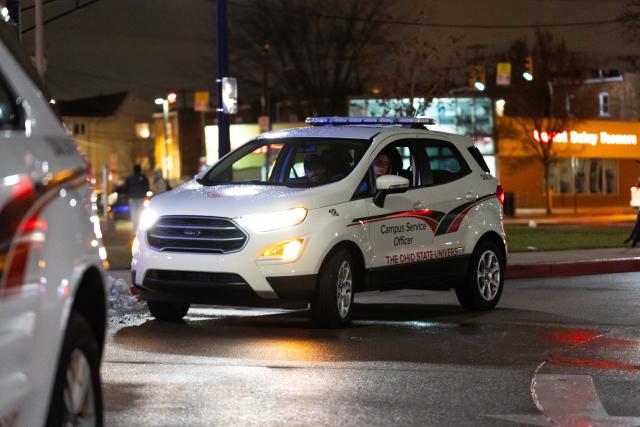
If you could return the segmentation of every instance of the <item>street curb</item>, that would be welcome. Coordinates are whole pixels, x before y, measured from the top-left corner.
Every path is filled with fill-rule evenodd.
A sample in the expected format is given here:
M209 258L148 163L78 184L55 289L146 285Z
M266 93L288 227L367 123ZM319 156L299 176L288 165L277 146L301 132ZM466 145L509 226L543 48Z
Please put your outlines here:
M538 278L561 277L602 274L632 272L640 271L640 258L607 259L570 262L564 262L541 264L513 265L508 267L505 273L505 279L515 279Z

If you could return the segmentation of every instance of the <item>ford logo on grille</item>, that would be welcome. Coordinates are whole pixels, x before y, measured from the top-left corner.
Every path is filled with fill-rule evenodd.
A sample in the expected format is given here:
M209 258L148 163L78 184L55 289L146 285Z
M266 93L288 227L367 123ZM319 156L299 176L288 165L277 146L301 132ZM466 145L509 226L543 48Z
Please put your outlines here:
M199 230L189 229L185 229L183 232L184 235L192 237L198 237L201 235L201 231Z

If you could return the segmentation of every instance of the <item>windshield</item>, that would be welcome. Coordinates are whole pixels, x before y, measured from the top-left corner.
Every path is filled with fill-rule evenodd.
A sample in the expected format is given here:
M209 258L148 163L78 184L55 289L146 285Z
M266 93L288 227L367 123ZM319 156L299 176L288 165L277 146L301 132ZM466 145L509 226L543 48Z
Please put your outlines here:
M278 185L290 187L312 187L338 181L347 176L360 160L370 144L369 140L318 138L284 138L282 139L261 139L249 142L215 165L200 182L205 185L210 185L231 183L238 184Z

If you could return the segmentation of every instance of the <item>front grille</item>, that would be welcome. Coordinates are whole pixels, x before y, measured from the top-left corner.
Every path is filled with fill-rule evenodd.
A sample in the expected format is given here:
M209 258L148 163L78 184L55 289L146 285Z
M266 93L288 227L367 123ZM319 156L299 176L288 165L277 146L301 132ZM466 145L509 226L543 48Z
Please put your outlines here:
M145 276L145 280L158 281L169 283L175 283L181 285L191 284L198 285L227 285L238 286L249 285L239 274L229 273L200 272L190 271L162 270L156 270L152 269L147 271Z
M221 254L241 250L247 239L247 235L229 219L212 217L192 216L163 216L158 221L147 233L147 240L149 245L156 250L178 252L216 253Z

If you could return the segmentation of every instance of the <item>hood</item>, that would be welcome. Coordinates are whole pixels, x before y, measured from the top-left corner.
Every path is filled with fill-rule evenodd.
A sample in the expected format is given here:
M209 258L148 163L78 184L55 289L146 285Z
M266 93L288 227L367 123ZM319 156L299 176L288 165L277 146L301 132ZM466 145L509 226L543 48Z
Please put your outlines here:
M282 186L256 185L239 185L229 184L209 186L204 186L192 180L169 192L161 194L153 198L150 206L160 215L184 215L213 216L233 218L253 213L277 211L298 207L304 207L310 210L348 200L352 196L340 190L340 183L335 183L309 189L301 188L290 188Z

